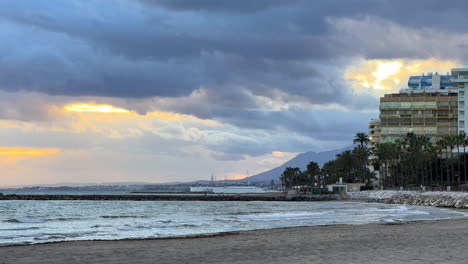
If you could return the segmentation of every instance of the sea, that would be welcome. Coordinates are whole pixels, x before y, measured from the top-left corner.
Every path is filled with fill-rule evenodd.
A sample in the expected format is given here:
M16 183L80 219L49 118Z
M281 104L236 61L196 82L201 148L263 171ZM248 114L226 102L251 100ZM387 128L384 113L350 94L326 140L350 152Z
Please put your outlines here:
M245 202L233 201L69 201L17 201L5 200L0 202L0 246L44 243L49 242L81 240L108 240L150 238L173 237L233 231L306 226L349 224L354 225L372 223L393 223L410 221L460 218L468 216L467 211L432 207L352 202L276 202L254 201Z

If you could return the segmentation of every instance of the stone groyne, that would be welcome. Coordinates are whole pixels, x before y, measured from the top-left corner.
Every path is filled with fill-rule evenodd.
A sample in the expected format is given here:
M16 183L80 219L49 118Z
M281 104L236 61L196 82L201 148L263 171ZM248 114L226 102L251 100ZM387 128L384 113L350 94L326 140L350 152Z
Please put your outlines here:
M305 195L301 196L273 195L216 195L210 194L206 195L202 194L180 195L175 194L171 195L93 195L43 195L21 194L14 194L10 195L0 195L0 200L103 200L114 201L118 200L133 201L323 201L338 200L342 197L338 195Z
M381 202L393 204L405 204L412 205L431 206L453 208L463 208L468 209L468 193L458 192L428 192L406 191L365 191L361 192L348 193L348 199L353 200L365 200L371 202Z

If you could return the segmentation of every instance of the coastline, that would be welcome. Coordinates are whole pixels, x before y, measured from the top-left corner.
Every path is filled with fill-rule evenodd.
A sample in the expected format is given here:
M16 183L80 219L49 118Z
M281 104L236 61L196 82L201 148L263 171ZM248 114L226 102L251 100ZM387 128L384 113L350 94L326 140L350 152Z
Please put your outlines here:
M465 263L468 256L465 246L468 239L468 218L446 220L428 220L397 223L377 223L358 225L327 225L307 227L296 227L227 232L177 237L137 239L77 241L55 242L42 244L6 246L0 247L0 263L61 263L65 262L78 263L152 263L302 263Z
M136 194L132 195L104 195L100 194L94 195L82 195L48 194L14 194L0 195L0 200L70 200L78 200L121 201L327 201L344 199L339 195L332 194L318 195L301 195L293 196L285 195L281 193L261 194L209 194L205 195L196 193L197 194L183 195L169 195L165 194L157 195L156 194L140 195Z

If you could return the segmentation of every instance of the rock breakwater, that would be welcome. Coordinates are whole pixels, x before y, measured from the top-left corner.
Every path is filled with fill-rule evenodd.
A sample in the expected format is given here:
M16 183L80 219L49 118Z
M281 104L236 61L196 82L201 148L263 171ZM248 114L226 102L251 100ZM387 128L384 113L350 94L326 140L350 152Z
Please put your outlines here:
M307 195L299 196L277 195L200 195L196 194L192 195L29 195L25 194L17 195L0 195L0 200L118 200L141 201L328 201L341 199L341 196L332 194L328 195Z
M365 200L373 202L381 202L393 204L403 204L414 205L431 206L453 208L463 208L468 209L468 193L458 192L427 192L405 191L365 191L361 192L348 193L349 200Z

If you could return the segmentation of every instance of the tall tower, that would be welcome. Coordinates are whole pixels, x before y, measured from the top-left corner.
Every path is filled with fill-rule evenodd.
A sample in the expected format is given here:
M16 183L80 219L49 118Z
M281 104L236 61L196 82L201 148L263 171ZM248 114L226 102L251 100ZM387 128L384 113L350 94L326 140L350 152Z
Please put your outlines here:
M452 76L451 80L454 86L458 88L458 123L459 133L463 132L468 133L468 124L466 120L465 114L466 114L468 110L468 106L465 102L465 95L467 95L468 83L468 68L453 68L452 71Z

